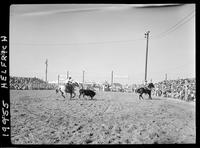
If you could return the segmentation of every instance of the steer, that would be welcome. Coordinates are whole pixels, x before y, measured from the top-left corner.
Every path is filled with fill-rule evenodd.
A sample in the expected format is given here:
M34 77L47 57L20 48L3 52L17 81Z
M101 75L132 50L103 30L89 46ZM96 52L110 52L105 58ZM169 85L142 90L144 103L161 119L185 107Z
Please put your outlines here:
M93 90L87 89L80 89L79 92L79 99L82 94L84 98L85 94L86 96L90 96L92 100L93 98L96 94Z

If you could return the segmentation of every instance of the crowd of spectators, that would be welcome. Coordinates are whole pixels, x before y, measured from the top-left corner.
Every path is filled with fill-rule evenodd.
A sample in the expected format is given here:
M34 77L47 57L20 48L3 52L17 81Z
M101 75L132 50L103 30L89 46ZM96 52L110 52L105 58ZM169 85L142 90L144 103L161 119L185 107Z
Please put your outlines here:
M172 80L168 80L153 84L155 85L155 89L153 89L152 94L153 95L155 96L159 96L173 98L189 101L190 100L195 101L196 99L196 82L194 78L192 79L184 79Z
M10 89L21 90L34 90L49 89L47 90L52 89L56 88L55 87L55 85L51 84L48 83L42 80L35 77L32 78L28 77L12 77L11 75L10 80Z
M196 99L196 81L193 77L193 79L186 79L170 80L166 80L161 82L155 83L154 84L155 88L152 91L152 96L157 96L166 97L184 100L188 101L190 100L195 101ZM35 77L32 78L28 77L12 77L11 75L10 80L10 89L23 90L37 90L48 89L46 90L54 89L56 88L56 84L50 84L42 80ZM134 92L138 87L142 87L144 85L140 84L142 85L136 85L132 86L132 91ZM105 89L107 88L106 86Z

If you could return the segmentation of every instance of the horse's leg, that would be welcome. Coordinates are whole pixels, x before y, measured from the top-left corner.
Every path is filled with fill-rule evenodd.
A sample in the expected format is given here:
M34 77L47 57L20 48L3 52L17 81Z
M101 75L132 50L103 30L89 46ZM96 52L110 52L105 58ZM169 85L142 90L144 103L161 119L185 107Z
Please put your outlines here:
M140 95L142 99L144 99L142 95L143 93L140 94Z
M80 99L81 94L80 92L79 97Z
M62 96L65 98L64 93L61 91L60 91Z
M63 97L63 93L64 93L59 87L58 92L59 93L60 92Z
M152 99L151 94L150 92L149 95L149 99Z
M142 94L140 93L139 98L141 101L142 95Z
M72 97L73 99L76 95L75 91L74 93L73 91L74 96Z
M72 97L72 93L70 93L70 100Z

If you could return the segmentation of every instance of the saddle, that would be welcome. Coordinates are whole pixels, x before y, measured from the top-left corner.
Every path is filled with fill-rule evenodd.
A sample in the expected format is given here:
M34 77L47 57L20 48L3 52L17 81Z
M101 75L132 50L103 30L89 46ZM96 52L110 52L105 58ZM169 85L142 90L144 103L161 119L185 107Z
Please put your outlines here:
M66 83L66 85L65 89L68 90L69 90L70 87L73 91L74 89L74 88L72 84L73 83Z

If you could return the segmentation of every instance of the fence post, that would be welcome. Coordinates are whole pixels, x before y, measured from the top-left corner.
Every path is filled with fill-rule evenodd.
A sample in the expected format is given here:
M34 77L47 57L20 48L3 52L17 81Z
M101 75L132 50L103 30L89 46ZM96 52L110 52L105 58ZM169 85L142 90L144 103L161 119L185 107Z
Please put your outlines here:
M84 77L85 79L85 71L83 69L82 78L82 82L84 86L85 81Z
M59 84L59 74L58 76L58 86Z

